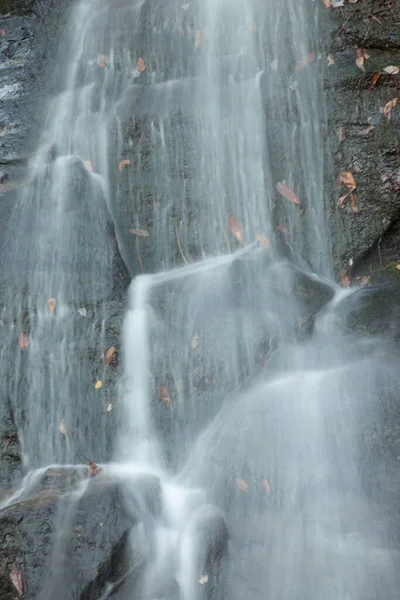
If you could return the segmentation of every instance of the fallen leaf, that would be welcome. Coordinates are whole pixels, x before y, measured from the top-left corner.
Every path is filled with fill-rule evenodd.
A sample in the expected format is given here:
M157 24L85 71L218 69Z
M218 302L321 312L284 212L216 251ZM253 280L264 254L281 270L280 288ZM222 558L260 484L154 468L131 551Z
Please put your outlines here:
M104 365L107 366L110 364L114 357L117 351L116 347L115 346L111 346L107 351L104 358Z
M130 165L130 160L126 159L123 159L119 164L119 169L118 167L119 172L123 172L122 171L126 166Z
M103 385L101 380L97 380L95 384L94 385L95 389L100 389L102 386Z
M29 347L30 343L29 337L24 333L21 333L18 338L18 343L19 347L21 350L25 350Z
M341 196L338 201L338 206L341 207L345 199L349 196L351 192L348 192L348 193Z
M48 308L51 313L54 313L56 308L56 299L54 298L50 298L48 301Z
M356 52L356 63L357 67L361 69L364 73L365 71L364 65L365 61L369 58L369 56L363 48L359 48Z
M323 2L326 7L326 8L331 9L332 7L332 5L331 0L323 0Z
M350 191L351 207L354 213L358 213L359 212L356 196L353 190L351 193Z
M334 58L332 54L329 54L327 58L328 64L328 66L330 66L334 65L335 61L334 62Z
M169 406L171 405L171 398L165 386L161 385L158 391L158 396L160 400L164 405Z
M98 59L97 63L99 67L104 68L108 63L108 57L105 55L101 55Z
M297 204L301 204L300 200L298 198L294 192L287 186L285 182L281 182L283 183L278 183L276 187L277 187L278 192L288 200L293 203Z
M369 87L370 90L374 87L381 76L381 74L379 71L372 76L371 83Z
M202 585L206 584L208 581L208 575L206 574L204 575L202 575L199 580L199 583Z
M295 68L295 72L298 72L308 65L314 62L316 58L316 56L315 52L311 52L302 59L297 63Z
M370 280L370 276L364 276L363 278L362 276L360 283L362 286L366 285L369 281Z
M392 109L396 107L398 100L397 98L393 98L393 99L388 101L385 106L382 110L383 115L384 115L389 121L391 117L391 113Z
M384 72L390 75L395 75L399 74L399 67L395 66L388 66L383 69Z
M269 483L267 479L264 479L263 482L263 486L268 494L271 492L271 488Z
M24 596L24 589L22 577L21 573L18 570L15 564L15 562L12 567L10 575L10 579L15 588L20 596Z
M78 312L81 316L85 317L87 316L87 312L86 308L82 307L84 308L80 308L79 307Z
M146 69L145 63L143 59L143 58L140 57L138 60L137 64L137 68L140 73L143 73Z
M196 49L200 47L201 43L201 33L198 29L195 34L195 38L194 45Z
M341 279L341 283L342 287L347 288L350 286L350 278L346 271L344 271Z
M365 137L369 135L375 128L376 127L372 126L372 125L365 128L361 129L356 132L356 135L360 137Z
M270 242L266 236L262 234L256 234L256 241L258 241L260 245L266 248L270 248L271 245Z
M342 143L345 139L346 137L345 130L344 126L340 126L337 133L338 135L338 139L339 143Z
M0 28L0 37L5 37L6 33L5 35L5 30L2 28Z
M61 433L67 437L67 431L65 421L65 419L62 419L59 425L59 429Z
M289 235L289 231L285 228L281 226L278 226L275 228L278 232L279 231L286 237L290 236Z
M229 216L231 217L228 217L228 227L230 231L236 238L240 243L243 247L244 243L243 240L243 236L241 228L237 220L233 216Z
M86 168L92 173L94 172L94 169L93 164L90 160L86 160L85 163Z
M111 412L113 408L113 404L111 403L109 403L107 407L107 412Z
M94 477L100 474L103 470L102 468L92 461L91 462L89 459L88 464L89 471L92 477Z
M246 492L248 491L248 485L245 481L241 479L237 479L236 482L237 486L241 491Z
M397 270L400 270L400 264L397 264L396 267Z
M198 333L196 332L193 337L191 343L191 345L192 349L196 349L198 347L198 343L199 337Z
M149 234L146 230L136 229L129 229L129 232L133 234L134 235L146 237L150 235Z
M353 192L355 190L357 186L353 176L351 172L340 172L340 182Z

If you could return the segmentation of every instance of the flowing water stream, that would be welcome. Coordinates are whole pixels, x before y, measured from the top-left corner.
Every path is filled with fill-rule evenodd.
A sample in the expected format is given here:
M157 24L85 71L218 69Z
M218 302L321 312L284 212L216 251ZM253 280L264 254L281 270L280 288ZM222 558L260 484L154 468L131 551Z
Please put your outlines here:
M29 352L16 356L6 393L20 403L19 427L27 469L78 461L81 450L100 462L110 459L106 412L96 399L89 352L105 345L105 325L112 286L114 249L108 214L115 219L121 252L135 276L130 286L122 337L123 369L120 384L122 422L109 467L134 496L136 476L146 472L161 478L162 508L143 530L152 548L140 596L149 600L244 599L299 600L390 600L398 597L398 552L392 548L377 505L366 499L359 421L371 413L383 383L392 390L396 370L381 356L386 350L382 342L365 340L340 331L340 305L349 296L334 284L326 194L326 134L318 26L319 3L305 0L207 0L186 4L170 0L78 0L61 46L56 81L60 93L51 102L32 181L21 196L6 245L10 269L10 314L3 314L20 331L29 331ZM287 187L296 191L300 206L277 192ZM129 227L140 232L149 222L149 235L128 234ZM11 371L4 349L3 375ZM57 310L49 310L49 298L56 298ZM111 584L102 597L112 597L115 590ZM55 582L45 597L55 597Z

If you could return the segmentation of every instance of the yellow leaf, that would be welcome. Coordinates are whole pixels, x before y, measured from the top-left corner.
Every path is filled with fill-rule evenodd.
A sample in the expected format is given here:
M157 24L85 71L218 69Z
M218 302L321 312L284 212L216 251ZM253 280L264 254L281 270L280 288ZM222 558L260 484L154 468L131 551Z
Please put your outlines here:
M101 380L97 380L95 384L94 385L95 389L100 389L102 386L103 385Z
M248 485L245 481L241 479L237 479L236 482L237 486L241 491L246 492L248 491Z
M48 308L51 313L54 313L56 308L56 299L54 298L50 298L48 301Z
M195 48L199 48L201 44L201 32L198 30L197 29L195 36L195 40L194 44Z
M145 71L146 69L145 63L142 57L138 59L137 68L140 73L141 73Z
M191 344L192 349L196 349L198 347L198 343L199 337L198 333L195 333L192 339Z
M104 360L104 365L107 366L110 364L117 351L115 346L111 346L107 351Z
M270 248L271 245L270 242L266 236L262 234L256 234L256 241L258 241L260 245L266 248Z

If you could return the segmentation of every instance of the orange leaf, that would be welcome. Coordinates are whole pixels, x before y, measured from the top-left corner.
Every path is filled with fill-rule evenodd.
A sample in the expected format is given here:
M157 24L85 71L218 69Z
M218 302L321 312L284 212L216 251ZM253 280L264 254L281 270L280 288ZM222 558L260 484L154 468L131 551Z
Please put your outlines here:
M160 400L164 405L169 406L171 405L171 398L165 386L161 385L158 391L158 396Z
M354 191L351 191L350 194L351 203L351 207L354 213L358 213L359 211L357 203L356 195L355 195Z
M245 481L241 479L237 479L236 482L237 486L241 491L246 492L248 491L248 485Z
M371 83L369 88L370 90L374 87L381 76L381 74L379 71L372 76Z
M85 163L86 168L91 172L93 173L94 171L93 163L89 160L86 160Z
M196 49L200 47L201 43L201 32L198 30L197 29L195 36L195 40L194 45Z
M128 231L134 235L145 237L149 236L149 234L146 230L136 229L131 229Z
M300 200L298 198L294 192L286 185L287 184L283 182L277 184L277 188L278 192L288 200L293 203L297 204L301 204Z
M123 159L119 164L119 172L123 172L122 171L126 166L130 165L130 160L126 159Z
M256 242L257 240L260 244L262 246L266 248L270 248L271 245L269 240L267 239L265 235L261 234L257 234L256 237Z
M51 313L54 313L56 308L56 299L54 298L50 298L48 301L48 308Z
M21 350L25 350L29 347L30 343L29 337L24 333L22 333L19 335L18 342L19 347Z
M236 238L239 241L242 246L244 245L243 240L243 236L241 228L237 220L233 216L229 216L231 217L228 217L228 227L230 231Z
M271 487L267 479L264 479L263 482L263 486L268 494L269 493L271 492Z
M143 59L143 58L140 57L138 60L137 64L137 68L140 73L144 72L146 69L145 63Z
M295 72L298 72L302 70L306 66L314 62L316 58L316 56L315 52L311 52L302 59L297 63L295 68Z
M355 190L357 186L354 178L351 172L340 172L340 183L344 184L350 191L354 191Z
M341 279L341 283L342 287L346 288L350 286L350 278L346 271L344 271Z
M107 351L104 360L104 365L107 366L111 363L117 351L115 346L111 346Z

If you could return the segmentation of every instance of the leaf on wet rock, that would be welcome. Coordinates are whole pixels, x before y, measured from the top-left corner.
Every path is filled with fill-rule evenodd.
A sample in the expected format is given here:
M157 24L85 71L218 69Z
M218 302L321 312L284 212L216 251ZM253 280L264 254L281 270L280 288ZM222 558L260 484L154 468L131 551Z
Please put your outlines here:
M331 66L335 64L334 57L332 54L329 54L327 58L328 64L328 66Z
M194 45L196 49L200 47L201 43L201 33L198 29L195 34L195 38Z
M83 317L86 317L87 316L87 312L86 308L83 307L78 309L78 313Z
M86 160L84 164L85 164L86 168L92 173L94 172L94 168L93 164L90 160Z
M2 28L0 28L0 37L3 37L4 38L6 34L4 29Z
M352 191L356 189L357 186L353 175L351 172L340 172L339 176L340 178L340 183L344 185L349 189Z
M50 298L48 301L48 308L51 313L54 313L56 308L56 299L54 298Z
M100 56L99 57L97 63L99 67L104 68L107 66L108 62L108 58L106 55L102 55Z
M249 491L248 490L248 485L245 481L241 479L237 479L236 482L237 487L242 491L245 492Z
M62 434L67 437L67 431L65 421L64 417L59 424L59 429Z
M164 405L169 406L171 405L171 398L165 386L161 385L158 391L158 396L160 400Z
M131 161L128 159L123 159L119 164L118 172L122 172L126 166L130 165Z
M271 491L271 487L269 481L266 479L264 479L263 482L263 486L267 493L269 494Z
M277 184L277 189L280 194L284 197L291 202L295 204L301 204L300 200L298 198L294 192L287 186L285 182L282 182Z
M141 73L143 73L146 69L145 63L143 58L139 57L141 58L138 58L137 67L138 71Z
M346 135L344 126L340 126L337 131L338 139L339 143L341 143L346 139Z
M326 8L330 9L332 8L332 4L331 0L322 0L324 5L325 5Z
M102 468L92 461L91 462L89 459L88 464L89 471L92 477L94 477L100 474L103 470Z
M265 248L270 248L271 245L270 242L267 237L263 234L256 234L256 241L260 243L259 244Z
M381 76L381 74L379 71L372 76L371 83L369 87L370 90L374 87Z
M400 264L397 264L396 267L397 270L400 270Z
M134 235L145 237L148 237L149 235L149 234L146 230L138 229L129 229L129 232Z
M105 355L104 361L104 365L107 366L111 363L117 351L116 347L115 346L111 346L107 351Z
M295 68L295 72L298 72L302 70L308 65L314 62L316 58L316 56L315 52L311 52L304 57L297 63Z
M198 344L199 336L197 332L196 332L193 337L191 343L191 345L192 349L196 349L198 347L199 343Z
M357 201L355 193L352 191L351 193L350 191L351 207L354 213L358 213L359 211L357 203Z
M391 75L395 75L399 74L399 67L395 66L388 66L383 69L383 71L387 74Z
M244 244L242 231L239 223L236 219L235 217L231 216L229 217L228 218L228 227L230 231L236 238L240 243L243 247Z
M350 285L350 278L347 272L345 270L342 275L341 282L341 286L345 288L348 288Z
M19 347L21 350L25 350L29 347L30 343L29 337L25 333L21 333L18 338L18 343Z
M101 389L103 384L101 380L97 380L95 384L94 385L95 389Z
M21 598L24 594L24 588L22 576L21 574L14 563L12 567L10 575L10 579L15 588Z
M208 575L206 574L203 575L202 574L199 580L199 583L202 585L206 584L208 581Z
M111 412L113 408L113 404L111 403L109 403L107 407L107 412Z
M358 48L356 54L356 64L358 68L365 72L365 66L364 68L365 59L366 61L369 57L369 56L363 48Z
M394 98L391 100L389 100L381 111L384 116L390 121L392 109L395 108L398 102L398 98Z

